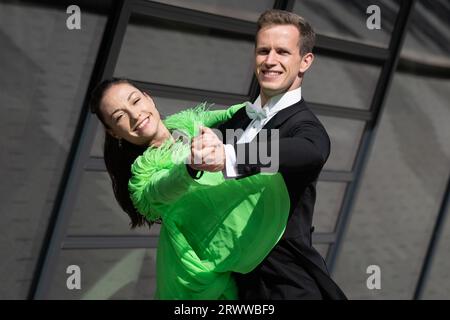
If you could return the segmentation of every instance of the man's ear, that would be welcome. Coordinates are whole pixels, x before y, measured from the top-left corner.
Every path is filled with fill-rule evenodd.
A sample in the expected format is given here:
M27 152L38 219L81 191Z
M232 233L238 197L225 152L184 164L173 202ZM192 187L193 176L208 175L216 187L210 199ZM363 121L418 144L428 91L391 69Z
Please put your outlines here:
M307 71L312 64L314 60L314 54L312 53L307 53L302 57L299 73L303 74L304 73Z

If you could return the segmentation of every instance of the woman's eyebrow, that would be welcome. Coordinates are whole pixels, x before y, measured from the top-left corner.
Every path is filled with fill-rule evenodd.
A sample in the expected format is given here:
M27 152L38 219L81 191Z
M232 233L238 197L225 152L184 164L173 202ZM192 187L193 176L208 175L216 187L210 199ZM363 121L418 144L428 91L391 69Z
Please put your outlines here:
M134 93L137 93L137 91L134 91L130 93L127 99L127 101L129 101L131 97Z

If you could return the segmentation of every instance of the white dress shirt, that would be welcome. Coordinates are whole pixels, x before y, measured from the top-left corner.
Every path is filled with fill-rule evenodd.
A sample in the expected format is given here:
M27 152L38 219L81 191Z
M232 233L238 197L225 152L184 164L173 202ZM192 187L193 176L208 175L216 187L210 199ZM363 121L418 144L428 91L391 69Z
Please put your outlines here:
M293 105L301 100L301 87L287 92L286 93L275 96L268 100L263 108L267 116L263 119L256 118L252 120L247 127L240 138L238 139L237 143L249 143L255 138L263 127L281 110ZM226 162L225 168L223 172L225 178L234 178L240 176L237 172L236 153L233 145L227 144L223 147L225 148ZM253 108L261 108L261 96L259 96L253 104ZM251 104L250 102L246 102L246 104Z

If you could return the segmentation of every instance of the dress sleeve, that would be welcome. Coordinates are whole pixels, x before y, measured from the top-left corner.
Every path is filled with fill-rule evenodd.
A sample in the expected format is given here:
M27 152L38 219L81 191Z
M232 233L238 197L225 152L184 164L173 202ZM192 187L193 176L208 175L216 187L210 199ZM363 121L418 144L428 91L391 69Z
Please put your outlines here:
M157 205L168 203L177 199L187 191L190 186L197 182L189 175L184 161L189 154L189 146L185 145L180 142L176 142L173 146L167 143L159 148L148 148L141 156L136 159L131 168L131 176L128 186L130 197L136 209L148 219L152 222L162 216L156 210Z
M186 132L191 137L197 136L199 126L214 127L232 118L233 115L241 108L245 106L245 104L237 104L229 107L229 108L221 110L208 110L205 102L193 108L187 109L167 117L164 121L165 126L170 130L180 130Z
M211 127L209 128L215 127L222 123L223 123L232 118L235 113L241 108L245 106L245 104L238 104L231 106L227 109L223 110L213 110L205 112L203 122L206 127Z

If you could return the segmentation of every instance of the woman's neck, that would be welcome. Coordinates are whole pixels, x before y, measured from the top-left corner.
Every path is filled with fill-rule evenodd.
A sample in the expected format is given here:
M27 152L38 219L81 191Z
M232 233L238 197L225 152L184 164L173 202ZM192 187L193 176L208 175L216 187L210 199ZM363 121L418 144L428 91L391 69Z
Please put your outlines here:
M169 130L164 126L163 127L160 132L160 134L150 141L149 145L153 147L159 147L163 144L169 139L172 141L174 141L174 140Z

